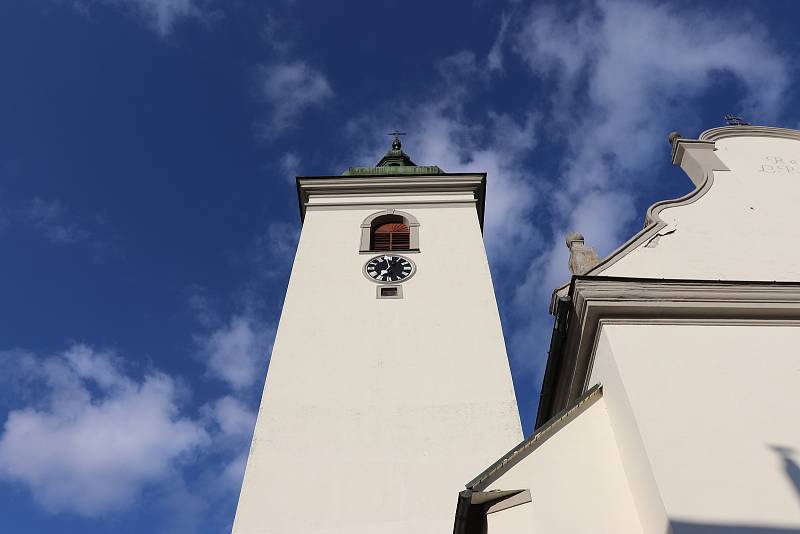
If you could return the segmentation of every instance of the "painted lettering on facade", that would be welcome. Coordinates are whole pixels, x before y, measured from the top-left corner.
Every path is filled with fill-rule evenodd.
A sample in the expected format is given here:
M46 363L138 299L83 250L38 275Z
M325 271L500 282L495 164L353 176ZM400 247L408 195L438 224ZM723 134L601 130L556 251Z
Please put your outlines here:
M779 156L765 156L764 161L758 170L758 172L770 174L800 174L800 164L797 159L786 158Z

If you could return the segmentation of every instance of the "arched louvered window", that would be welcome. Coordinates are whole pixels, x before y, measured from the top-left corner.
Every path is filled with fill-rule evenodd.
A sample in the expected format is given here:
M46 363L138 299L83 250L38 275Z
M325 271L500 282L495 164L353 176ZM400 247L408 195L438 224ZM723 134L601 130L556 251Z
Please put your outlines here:
M361 223L360 252L385 251L396 251L419 252L419 234L420 224L412 214L403 211L388 209L370 215Z
M410 241L410 232L408 226L402 223L386 223L376 228L372 237L372 250L385 250L389 251L394 250L408 250Z

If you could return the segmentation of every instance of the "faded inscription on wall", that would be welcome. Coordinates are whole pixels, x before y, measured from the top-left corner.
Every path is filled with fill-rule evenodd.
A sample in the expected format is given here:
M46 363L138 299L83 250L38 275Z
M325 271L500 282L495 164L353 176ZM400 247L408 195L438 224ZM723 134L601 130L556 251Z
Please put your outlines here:
M758 172L770 174L800 174L800 164L797 159L786 158L779 156L765 156Z

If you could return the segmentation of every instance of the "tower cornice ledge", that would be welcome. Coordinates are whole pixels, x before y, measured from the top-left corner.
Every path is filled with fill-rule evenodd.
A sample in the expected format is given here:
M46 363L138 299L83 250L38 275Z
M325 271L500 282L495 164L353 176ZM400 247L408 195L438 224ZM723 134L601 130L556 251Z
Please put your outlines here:
M424 202L414 196L435 194L467 196L468 202L476 206L481 229L483 224L486 183L486 173L448 173L435 175L411 175L397 176L375 175L351 176L329 176L297 177L296 181L301 222L305 220L305 214L311 203L311 197L325 198L327 206L361 204L366 205L389 204L403 205L409 203L442 203L447 201L440 199ZM389 195L396 197L392 202L376 201L375 197ZM464 202L464 200L454 200L451 202Z
M559 299L550 352L543 382L536 424L537 428L558 412L577 400L588 388L599 334L603 324L670 324L709 325L752 324L796 324L800 317L800 282L684 280L593 276L574 276L569 286L568 295Z

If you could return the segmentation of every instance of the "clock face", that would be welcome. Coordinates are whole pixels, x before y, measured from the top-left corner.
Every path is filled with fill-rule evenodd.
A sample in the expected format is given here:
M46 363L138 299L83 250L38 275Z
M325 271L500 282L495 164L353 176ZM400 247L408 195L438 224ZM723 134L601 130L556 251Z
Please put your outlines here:
M368 277L374 281L381 283L390 283L403 281L412 275L415 270L414 264L405 257L393 255L381 255L373 258L365 265L365 272Z

